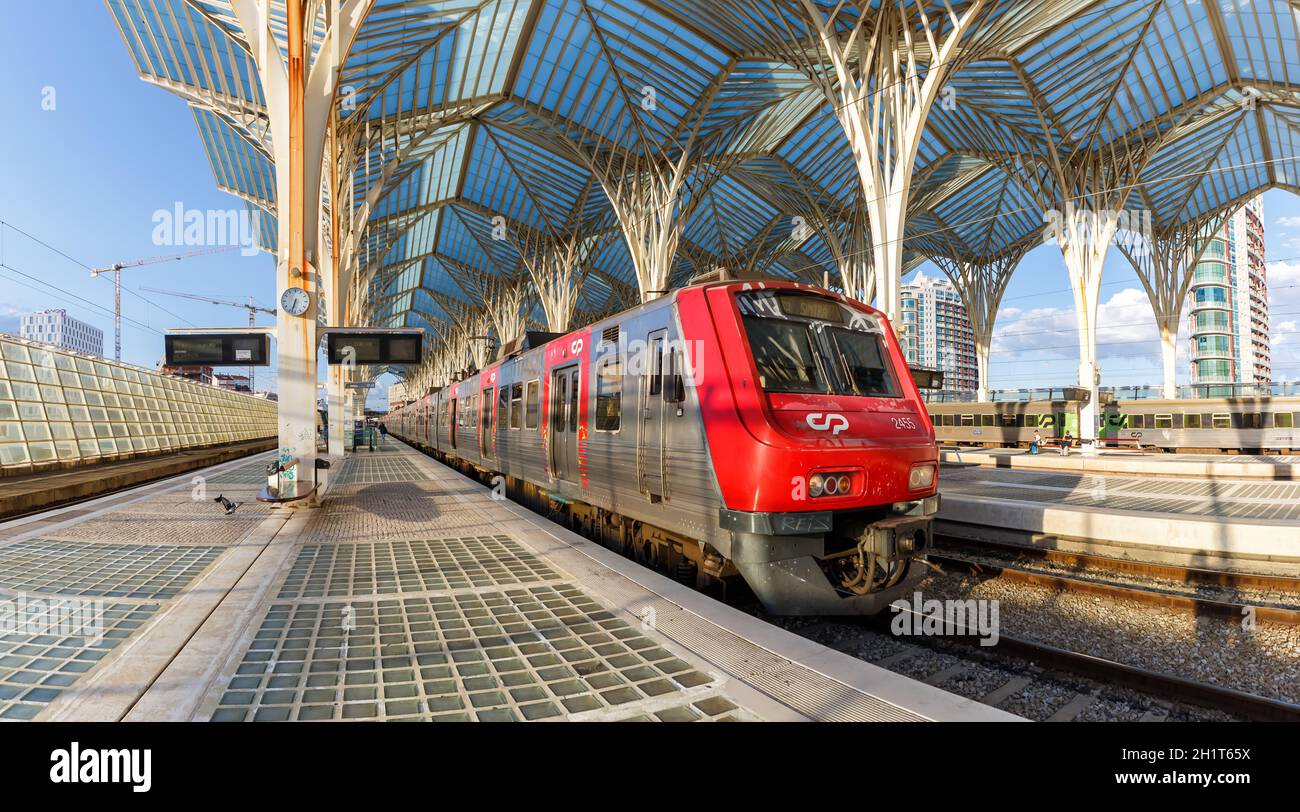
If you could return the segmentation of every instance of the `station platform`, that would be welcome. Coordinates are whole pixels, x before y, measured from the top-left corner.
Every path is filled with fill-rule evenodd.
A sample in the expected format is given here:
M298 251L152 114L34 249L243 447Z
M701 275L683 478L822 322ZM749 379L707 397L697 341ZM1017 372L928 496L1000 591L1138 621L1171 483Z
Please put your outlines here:
M1046 470L1167 477L1263 479L1300 481L1300 455L1270 455L1178 454L1158 452L1144 452L1131 449L1104 449L1092 454L1083 454L1077 448L1064 457L1056 448L1045 448L1036 456L1021 448L963 448L941 447L941 464L972 465L1020 470Z
M984 464L978 455L962 455L962 463L946 455L940 474L941 507L937 532L960 537L1031 541L1039 545L1086 551L1112 547L1111 554L1156 561L1186 561L1217 568L1281 572L1300 570L1300 483L1243 478L1141 475ZM1028 460L1055 456L1064 464L1079 457L1041 454Z
M182 473L241 458L277 447L276 438L205 447L39 473L0 477L0 520L75 501L89 498Z
M664 578L513 503L493 498L489 490L390 438L380 452L360 451L340 463L319 508L277 509L254 501L268 457L229 463L152 485L0 525L0 601L100 601L105 625L98 641L52 632L0 635L0 719L157 721L422 720L864 721L1011 720L1017 717L906 678L802 638ZM230 516L211 500L219 494L243 504Z

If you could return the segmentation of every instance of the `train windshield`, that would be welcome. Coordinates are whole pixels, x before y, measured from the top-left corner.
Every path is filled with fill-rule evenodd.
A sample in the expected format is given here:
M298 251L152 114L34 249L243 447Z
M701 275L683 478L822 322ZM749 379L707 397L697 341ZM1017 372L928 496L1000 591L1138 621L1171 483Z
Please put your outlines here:
M883 329L876 318L820 296L786 291L750 291L738 294L738 303L762 387L771 392L833 394L878 397L899 397L897 382L884 347Z

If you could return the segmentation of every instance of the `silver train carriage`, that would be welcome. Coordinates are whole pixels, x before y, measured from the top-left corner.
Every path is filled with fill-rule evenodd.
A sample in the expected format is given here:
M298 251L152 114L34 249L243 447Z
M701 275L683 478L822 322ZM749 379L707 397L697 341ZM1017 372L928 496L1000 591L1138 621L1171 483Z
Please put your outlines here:
M1295 427L1300 421L1300 397L1260 398L1256 397L1195 399L1148 399L1104 402L1099 419L1098 436L1105 446L1130 447L1181 453L1290 454L1300 447ZM1073 397L1047 401L977 403L973 402L933 402L926 404L940 445L998 447L1028 447L1036 429L1045 440L1054 441L1068 433L1078 438L1081 401Z

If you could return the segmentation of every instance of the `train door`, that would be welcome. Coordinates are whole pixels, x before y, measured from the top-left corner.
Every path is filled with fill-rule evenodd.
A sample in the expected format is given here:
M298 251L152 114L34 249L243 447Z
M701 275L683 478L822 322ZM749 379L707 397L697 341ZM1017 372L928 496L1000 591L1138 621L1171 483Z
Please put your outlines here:
M482 391L481 408L479 424L479 453L482 458L492 458L492 417L495 400L494 393L494 388L490 387Z
M579 418L580 376L579 365L574 364L553 372L551 389L550 422L550 459L552 474L558 479L576 481L578 468L578 456L577 441Z
M663 449L665 396L664 398L667 329L660 329L650 333L647 338L647 357L644 380L639 388L641 393L640 428L638 435L638 476L640 489L653 503L663 499Z

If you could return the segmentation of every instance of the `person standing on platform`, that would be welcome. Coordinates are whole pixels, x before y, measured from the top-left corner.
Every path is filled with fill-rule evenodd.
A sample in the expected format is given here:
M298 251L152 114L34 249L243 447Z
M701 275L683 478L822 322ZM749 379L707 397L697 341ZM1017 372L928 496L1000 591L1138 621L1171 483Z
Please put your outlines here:
M1029 454L1036 455L1038 454L1042 443L1042 439L1040 431L1036 429L1033 436L1029 449Z

